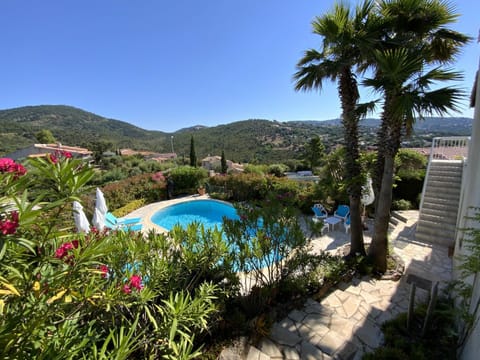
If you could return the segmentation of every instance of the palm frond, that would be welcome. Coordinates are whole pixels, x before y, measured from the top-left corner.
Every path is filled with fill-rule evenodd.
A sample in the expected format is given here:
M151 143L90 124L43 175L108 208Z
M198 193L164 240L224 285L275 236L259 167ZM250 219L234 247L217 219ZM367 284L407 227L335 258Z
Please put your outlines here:
M369 102L357 104L356 108L356 112L360 118L365 118L369 113L373 113L376 109L377 105L380 100L381 99L376 99Z
M465 92L458 88L450 86L449 87L445 87L428 92L422 94L416 107L417 112L428 115L438 115L443 116L451 112L458 112L460 109L460 104L466 95Z

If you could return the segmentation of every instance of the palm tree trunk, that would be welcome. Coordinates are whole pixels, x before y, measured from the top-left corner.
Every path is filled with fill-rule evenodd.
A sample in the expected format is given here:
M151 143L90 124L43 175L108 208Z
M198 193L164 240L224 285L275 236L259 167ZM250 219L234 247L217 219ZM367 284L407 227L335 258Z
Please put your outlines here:
M349 257L355 256L366 255L365 251L363 233L363 229L361 209L361 202L359 197L349 196L350 206L350 225L351 237L350 252Z
M361 183L359 180L361 176L361 169L359 161L359 151L358 128L359 116L356 111L356 107L359 97L358 89L356 80L351 72L350 68L344 68L339 79L339 91L342 109L342 119L344 130L344 136L346 144L346 157L345 161L346 173L346 177L350 183L346 184L348 188L350 213L351 231L350 250L349 257L354 257L358 255L365 255L362 220L361 219Z
M388 229L390 217L390 211L392 200L393 177L394 163L394 157L390 154L384 154L384 169L380 192L378 197L377 206L375 213L374 233L368 254L374 265L375 270L382 273L386 271L387 267L388 245Z

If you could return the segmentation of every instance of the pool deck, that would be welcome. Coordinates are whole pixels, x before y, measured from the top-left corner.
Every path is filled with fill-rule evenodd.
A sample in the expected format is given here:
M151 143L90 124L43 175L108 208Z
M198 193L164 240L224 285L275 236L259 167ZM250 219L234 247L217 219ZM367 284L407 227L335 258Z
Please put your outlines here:
M157 211L169 206L184 202L197 200L201 200L210 199L209 195L192 195L158 202L147 205L143 207L132 212L122 219L126 219L136 217L140 217L142 225L143 225L142 230L143 233L147 233L153 230L160 233L167 233L168 230L157 225L152 222L151 218Z

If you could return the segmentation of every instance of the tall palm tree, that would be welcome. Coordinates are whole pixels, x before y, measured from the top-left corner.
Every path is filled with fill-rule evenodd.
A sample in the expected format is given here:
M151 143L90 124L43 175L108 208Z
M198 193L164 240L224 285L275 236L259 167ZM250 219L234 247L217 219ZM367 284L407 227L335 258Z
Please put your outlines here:
M359 98L358 86L355 72L359 70L363 60L364 50L372 45L372 32L368 29L373 20L370 16L375 3L370 0L365 0L361 6L357 7L355 13L351 14L349 7L344 4L336 4L333 11L315 19L312 24L314 33L323 37L323 42L320 50L311 49L306 51L303 57L297 64L297 71L294 75L296 91L302 90L321 89L325 80L336 81L342 110L342 121L346 146L346 177L348 181L348 190L350 206L351 228L351 242L350 255L365 254L362 223L361 218L361 192L362 188L361 169L359 161L359 149L358 126L360 115L357 109Z
M388 243L387 236L392 194L394 159L399 149L403 130L409 133L416 118L420 118L424 115L443 114L456 109L462 93L459 89L449 86L433 90L432 86L439 82L457 80L461 78L460 73L445 68L445 64L452 62L462 46L470 39L466 36L444 27L455 20L457 16L447 2L436 0L387 0L380 3L379 11L384 21L385 28L381 42L373 53L372 62L375 67L375 78L365 80L364 84L382 92L384 96L382 118L382 124L378 133L378 150L376 174L377 203L376 204L374 233L368 256L373 260L375 268L381 272L385 272L388 252Z

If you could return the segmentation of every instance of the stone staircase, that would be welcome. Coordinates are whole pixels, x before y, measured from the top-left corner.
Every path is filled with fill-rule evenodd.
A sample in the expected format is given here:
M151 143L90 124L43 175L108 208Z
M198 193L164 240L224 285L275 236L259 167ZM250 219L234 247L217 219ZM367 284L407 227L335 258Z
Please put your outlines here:
M463 167L463 162L453 160L449 161L441 160L435 160L431 162L429 172L426 179L426 185L424 189L423 200L423 205L419 215L415 237L417 241L437 244L449 247L454 245L461 186Z

